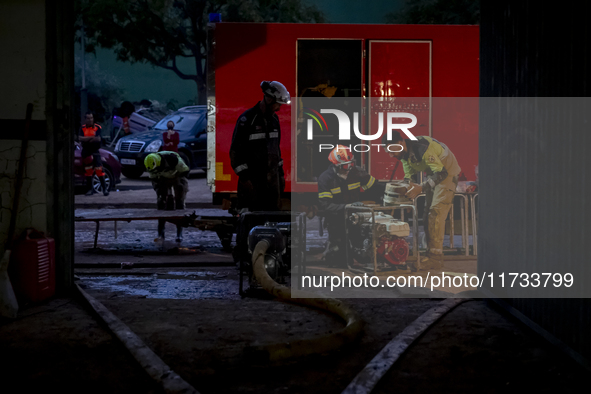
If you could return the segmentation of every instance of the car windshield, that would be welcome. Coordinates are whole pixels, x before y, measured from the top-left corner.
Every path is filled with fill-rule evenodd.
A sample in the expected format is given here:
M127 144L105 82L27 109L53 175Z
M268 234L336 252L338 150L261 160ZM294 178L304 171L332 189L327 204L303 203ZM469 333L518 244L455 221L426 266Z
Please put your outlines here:
M201 117L197 114L188 114L175 114L168 116L164 118L154 126L154 129L159 130L167 130L167 122L172 120L175 124L174 129L178 131L190 131L195 125L195 124Z

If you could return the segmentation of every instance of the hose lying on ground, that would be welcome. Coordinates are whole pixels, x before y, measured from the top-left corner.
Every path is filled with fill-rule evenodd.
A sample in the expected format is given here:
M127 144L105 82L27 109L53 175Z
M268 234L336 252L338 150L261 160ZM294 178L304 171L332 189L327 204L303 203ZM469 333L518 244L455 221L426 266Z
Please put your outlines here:
M253 251L252 261L255 278L267 292L276 297L286 301L325 310L337 315L346 322L346 326L340 331L314 338L296 340L292 342L258 346L249 348L249 352L254 352L258 358L274 362L314 354L326 353L340 348L344 345L351 342L357 338L363 329L363 322L356 312L341 301L333 298L320 298L315 294L301 292L301 294L311 298L291 298L291 288L276 283L268 274L264 265L264 257L270 245L268 241L260 240Z

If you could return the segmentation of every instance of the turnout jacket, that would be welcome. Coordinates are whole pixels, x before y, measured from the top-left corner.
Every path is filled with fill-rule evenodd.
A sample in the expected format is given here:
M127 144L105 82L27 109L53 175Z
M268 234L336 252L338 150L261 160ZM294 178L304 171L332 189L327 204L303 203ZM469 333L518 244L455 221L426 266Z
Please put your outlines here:
M264 114L260 109L258 102L255 106L247 110L239 117L234 130L230 151L231 164L234 171L237 175L243 179L250 179L257 176L264 177L265 180L277 172L279 167L282 167L283 163L281 156L280 145L281 133L279 120L276 114Z
M180 176L186 176L190 170L186 163L182 159L179 154L175 152L166 151L162 151L155 154L160 155L161 159L160 165L149 172L149 176L151 179L160 178L166 178L171 179L176 178Z
M377 182L375 178L362 169L356 166L351 169L346 180L337 175L335 166L331 164L328 169L321 174L318 181L318 192L319 204L321 209L332 213L336 213L341 210L348 204L364 200L376 200L383 195L384 188Z
M401 160L406 178L410 179L410 177L418 172L426 172L428 178L421 186L425 192L431 191L438 184L446 180L452 179L460 173L461 169L454 155L445 144L438 141L433 138L425 136L418 136L416 141L410 140L406 140L407 150Z

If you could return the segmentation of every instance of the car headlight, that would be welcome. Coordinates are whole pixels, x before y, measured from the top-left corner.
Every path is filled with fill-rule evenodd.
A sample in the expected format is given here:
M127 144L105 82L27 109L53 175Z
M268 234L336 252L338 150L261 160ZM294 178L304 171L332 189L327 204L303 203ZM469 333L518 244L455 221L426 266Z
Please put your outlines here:
M145 152L157 152L162 145L162 141L160 140L155 140L149 144L145 150Z
M115 152L118 152L120 149L120 145L121 147L122 140L120 139L117 143L114 149Z

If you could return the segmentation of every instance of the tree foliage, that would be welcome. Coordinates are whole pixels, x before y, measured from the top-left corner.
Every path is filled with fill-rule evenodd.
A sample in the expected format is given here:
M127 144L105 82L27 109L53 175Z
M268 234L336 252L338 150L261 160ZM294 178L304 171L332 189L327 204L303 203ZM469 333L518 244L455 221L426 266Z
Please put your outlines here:
M98 62L92 59L87 59L83 62L81 56L75 55L75 66L77 70L81 69L84 63L85 69L85 83L88 94L88 109L92 110L95 114L95 120L101 124L110 119L112 109L118 106L122 99L125 93L120 87L121 85L119 79L111 74L102 70ZM81 99L80 97L82 84L80 74L76 73L75 83L77 99L78 103ZM75 108L80 109L79 104ZM81 119L80 115L75 119Z
M415 24L479 24L480 20L480 0L407 0L401 11L385 14L386 23Z
M302 0L81 0L79 11L79 27L83 26L86 39L86 51L93 52L97 46L114 50L118 60L126 62L143 62L175 72L178 77L187 80L192 80L197 84L198 97L201 104L205 101L207 24L209 13L221 13L224 21L235 22L267 22L316 23L326 21L323 13L315 6L307 4ZM178 58L188 58L194 61L195 67L193 72L180 68Z

